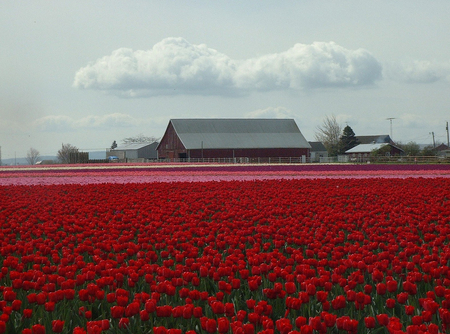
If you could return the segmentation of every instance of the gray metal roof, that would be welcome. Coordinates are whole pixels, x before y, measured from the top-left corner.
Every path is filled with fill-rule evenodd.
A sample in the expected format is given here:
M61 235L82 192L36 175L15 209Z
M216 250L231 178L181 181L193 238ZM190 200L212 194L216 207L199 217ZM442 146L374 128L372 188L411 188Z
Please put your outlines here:
M117 151L132 150L136 150L149 146L154 145L156 149L157 143L157 142L150 143L146 142L148 143L126 143L118 145L115 149L111 150L112 151Z
M236 149L259 148L312 148L302 134L293 119L214 119L172 119L171 122L176 132L186 149L224 149L231 148Z
M389 135L369 135L367 136L356 136L360 144L364 144L381 143L390 143L391 141L391 139Z
M326 151L326 149L322 142L309 142L309 143L311 146L311 151L315 152L320 151Z
M378 150L383 147L389 144L385 143L373 143L371 144L361 144L354 147L353 148L346 151L344 152L347 153L370 153L375 150Z

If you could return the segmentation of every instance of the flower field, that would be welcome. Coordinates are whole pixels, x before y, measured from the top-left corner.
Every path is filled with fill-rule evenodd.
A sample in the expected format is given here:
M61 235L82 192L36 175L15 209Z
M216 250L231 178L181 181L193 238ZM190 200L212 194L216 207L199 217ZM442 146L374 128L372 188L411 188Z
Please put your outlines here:
M175 164L166 165L162 164L107 164L105 165L59 165L44 167L38 166L16 167L0 167L0 185L37 185L60 184L123 183L174 182L178 181L193 182L268 179L293 179L344 178L394 178L417 177L423 178L450 177L450 165L445 164L437 165L348 165L344 164L326 165L303 164L299 165L241 165L237 164L229 165L217 165L201 164L195 165Z
M269 166L256 168L141 168L21 169L5 168L0 171L0 333L153 333L157 334L232 333L445 333L450 331L450 179L448 166L402 167L384 166L307 168Z

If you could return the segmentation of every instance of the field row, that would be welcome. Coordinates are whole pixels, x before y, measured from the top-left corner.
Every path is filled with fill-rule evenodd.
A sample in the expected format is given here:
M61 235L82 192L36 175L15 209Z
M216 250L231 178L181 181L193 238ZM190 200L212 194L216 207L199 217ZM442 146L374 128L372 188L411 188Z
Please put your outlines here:
M148 164L132 165L107 164L109 165L78 165L38 167L34 166L16 168L12 167L0 168L0 185L38 185L63 184L131 183L168 182L199 182L240 180L238 181L281 179L362 178L397 178L418 177L423 178L450 177L450 165L443 164L439 165L351 165L345 164L323 165L304 164L280 165L248 165L244 164L220 165L201 164L197 165L182 164L176 165Z
M450 223L450 178L325 179L232 181L228 182L199 182L66 185L2 186L0 198L0 297L0 333L246 333L426 333L445 332L450 324Z

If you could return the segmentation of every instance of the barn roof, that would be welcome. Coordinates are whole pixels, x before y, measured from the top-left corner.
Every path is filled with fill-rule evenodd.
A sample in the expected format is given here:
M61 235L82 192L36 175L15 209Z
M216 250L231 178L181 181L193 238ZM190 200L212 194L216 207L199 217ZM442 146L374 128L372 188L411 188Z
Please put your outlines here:
M320 151L326 151L326 149L322 142L309 142L309 143L311 146L311 151L317 152Z
M301 133L297 125L293 119L212 119L172 119L171 122L176 133L186 149L222 149L231 148L236 149L259 148L310 148L309 144Z
M389 144L386 143L374 143L370 144L361 144L354 147L344 152L347 153L369 153L375 150L377 150Z
M389 135L369 135L365 136L356 136L360 144L364 144L381 143L392 143L392 141Z
M400 148L392 144L388 143L374 143L370 144L361 144L354 147L344 152L347 154L352 153L369 153L373 151L381 149L383 147L388 145L397 149L403 152L403 149Z
M125 143L121 144L111 151L116 151L133 150L137 150L152 145L156 147L157 146L157 142L149 143L150 142L142 143L130 142L132 143Z

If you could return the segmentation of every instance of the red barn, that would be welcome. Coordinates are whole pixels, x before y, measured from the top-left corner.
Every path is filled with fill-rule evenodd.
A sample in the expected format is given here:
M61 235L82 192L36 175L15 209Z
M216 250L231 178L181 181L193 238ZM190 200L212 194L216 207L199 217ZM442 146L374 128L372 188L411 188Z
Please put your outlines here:
M270 158L296 158L306 161L311 147L302 134L293 119L171 119L157 149L159 159L179 160L222 159L245 159L250 162L256 159L266 160Z

